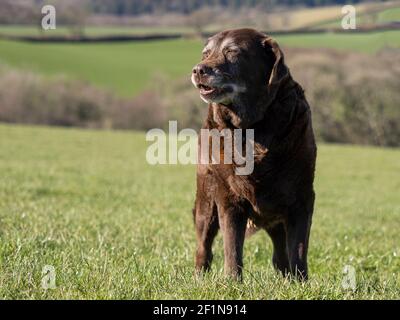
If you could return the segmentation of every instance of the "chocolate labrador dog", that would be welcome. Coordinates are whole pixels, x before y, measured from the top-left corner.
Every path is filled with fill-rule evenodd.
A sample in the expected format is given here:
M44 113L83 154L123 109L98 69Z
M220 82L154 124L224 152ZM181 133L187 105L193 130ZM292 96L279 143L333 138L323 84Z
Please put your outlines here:
M248 175L237 175L234 170L237 164L214 163L197 165L197 191L195 205L193 211L197 238L196 271L209 270L212 260L212 242L221 227L224 244L225 272L238 279L242 278L244 239L250 228L265 229L272 239L273 247L273 266L285 276L289 274L300 280L306 280L308 276L307 265L307 251L315 196L313 186L316 156L316 147L312 126L310 109L300 85L293 80L285 63L283 54L276 41L264 34L252 29L238 29L224 31L209 38L202 53L202 61L192 69L192 83L199 89L200 97L208 103L208 114L202 129L232 130L239 129L252 129L254 133L254 170Z

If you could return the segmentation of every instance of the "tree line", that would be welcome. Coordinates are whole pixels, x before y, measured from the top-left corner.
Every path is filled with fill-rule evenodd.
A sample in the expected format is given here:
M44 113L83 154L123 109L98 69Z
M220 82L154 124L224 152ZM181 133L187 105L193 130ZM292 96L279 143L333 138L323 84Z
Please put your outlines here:
M328 5L349 4L354 4L362 2L366 2L366 0L278 0L194 0L190 1L184 0L89 0L89 5L91 10L96 13L123 15L130 15L149 14L171 12L186 14L193 12L204 7L223 7L229 9L238 9L246 7L255 7L267 10L276 7L306 6L311 7ZM384 0L379 1L384 3Z

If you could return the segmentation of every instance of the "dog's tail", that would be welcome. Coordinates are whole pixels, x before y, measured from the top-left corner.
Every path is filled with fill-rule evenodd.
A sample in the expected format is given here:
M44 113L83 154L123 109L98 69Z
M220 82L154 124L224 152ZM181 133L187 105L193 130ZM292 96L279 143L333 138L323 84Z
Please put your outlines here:
M247 238L251 236L259 230L259 228L254 224L253 220L249 219L248 218L246 229L245 237Z

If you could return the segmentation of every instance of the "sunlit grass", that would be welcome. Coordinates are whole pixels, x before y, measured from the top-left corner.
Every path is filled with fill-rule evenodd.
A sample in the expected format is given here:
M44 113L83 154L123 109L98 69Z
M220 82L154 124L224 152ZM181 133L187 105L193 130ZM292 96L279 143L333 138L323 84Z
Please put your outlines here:
M215 259L212 272L201 279L194 278L193 265L195 238L191 211L195 192L195 168L191 166L150 166L145 162L146 141L143 133L98 131L0 125L0 298L24 298L153 299L212 298L253 299L399 299L400 240L398 231L400 227L400 150L332 145L319 145L316 184L317 199L309 252L310 280L306 285L283 280L271 267L271 242L265 233L259 231L245 243L245 271L243 284L232 282L223 276L222 240L219 235L214 246ZM344 290L341 285L344 265L351 265L356 269L357 287L355 292ZM46 291L41 287L42 269L47 264L56 268L56 289Z

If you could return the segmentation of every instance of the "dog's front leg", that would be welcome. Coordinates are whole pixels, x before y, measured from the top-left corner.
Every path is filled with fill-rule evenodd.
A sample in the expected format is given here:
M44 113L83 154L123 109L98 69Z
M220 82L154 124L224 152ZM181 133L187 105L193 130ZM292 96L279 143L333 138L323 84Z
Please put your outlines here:
M199 202L195 209L195 223L197 238L197 245L196 256L195 261L197 274L203 271L209 271L210 269L213 256L212 251L212 244L214 239L217 234L219 227L218 216L215 203L208 198L206 202L203 198L203 201L199 200L195 202Z
M226 205L218 205L219 219L222 227L224 247L224 257L225 261L224 266L225 274L229 275L238 280L242 279L243 258L242 260L243 253L243 249L246 227L248 216L246 212L242 208L225 204Z

